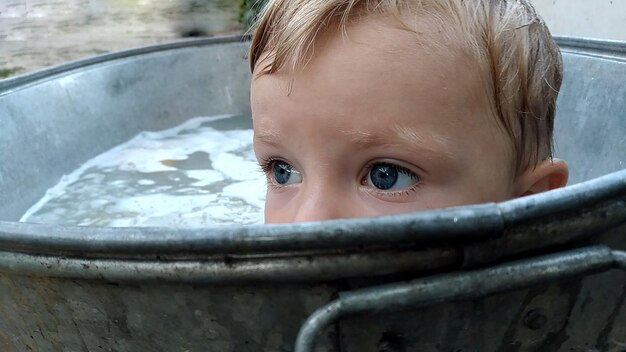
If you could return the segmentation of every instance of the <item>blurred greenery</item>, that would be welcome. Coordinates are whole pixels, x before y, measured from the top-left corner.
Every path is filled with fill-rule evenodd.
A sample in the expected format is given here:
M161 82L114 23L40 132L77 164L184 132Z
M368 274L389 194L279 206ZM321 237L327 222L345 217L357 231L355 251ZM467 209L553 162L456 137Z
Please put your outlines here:
M22 67L12 67L10 68L0 68L0 79L6 78L22 71L25 69Z
M250 28L253 24L256 19L256 17L261 9L263 7L267 0L240 0L240 16L239 20L246 28Z

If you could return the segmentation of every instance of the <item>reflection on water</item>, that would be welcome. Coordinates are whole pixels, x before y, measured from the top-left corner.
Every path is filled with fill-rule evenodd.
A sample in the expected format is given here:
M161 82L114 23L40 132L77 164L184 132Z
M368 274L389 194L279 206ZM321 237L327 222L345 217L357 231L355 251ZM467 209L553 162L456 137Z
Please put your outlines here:
M256 162L252 147L252 129L221 130L220 126L230 119L224 116L195 118L182 125L162 132L143 132L131 140L89 161L76 171L64 177L59 184L49 190L43 199L30 209L21 221L89 226L204 226L214 224L250 224L262 222L262 210L265 193L265 180Z

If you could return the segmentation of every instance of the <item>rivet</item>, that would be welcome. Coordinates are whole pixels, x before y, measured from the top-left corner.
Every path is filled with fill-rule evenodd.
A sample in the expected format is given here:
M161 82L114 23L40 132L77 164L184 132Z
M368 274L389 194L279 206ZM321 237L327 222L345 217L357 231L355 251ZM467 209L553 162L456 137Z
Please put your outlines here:
M538 330L543 328L546 324L548 320L546 315L543 309L533 309L528 311L523 320L525 326L532 330Z

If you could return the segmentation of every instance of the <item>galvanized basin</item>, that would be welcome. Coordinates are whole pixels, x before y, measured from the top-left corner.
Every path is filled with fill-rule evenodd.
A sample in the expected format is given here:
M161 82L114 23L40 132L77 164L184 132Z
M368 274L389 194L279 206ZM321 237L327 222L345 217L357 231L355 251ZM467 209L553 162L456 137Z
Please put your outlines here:
M87 228L15 222L21 214L64 175L91 157L143 131L172 127L191 117L228 113L249 114L248 69L245 59L247 43L236 37L188 41L104 55L0 82L0 324L0 351L292 351L302 324L318 308L329 304L305 323L298 340L298 350L343 351L519 351L622 350L626 344L626 274L610 268L626 268L622 250L626 247L626 43L561 38L566 74L558 108L557 155L569 161L574 185L560 190L497 204L487 204L396 216L288 225L190 229L168 228ZM223 129L251 125L245 117L230 119Z

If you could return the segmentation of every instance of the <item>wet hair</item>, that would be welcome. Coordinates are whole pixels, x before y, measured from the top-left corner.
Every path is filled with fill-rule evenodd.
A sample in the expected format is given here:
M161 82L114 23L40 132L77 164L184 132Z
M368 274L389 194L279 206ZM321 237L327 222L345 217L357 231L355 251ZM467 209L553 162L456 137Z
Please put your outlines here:
M402 26L416 34L418 41L429 43L436 49L463 50L480 70L485 89L485 97L493 114L511 139L515 158L515 169L518 173L552 156L552 139L556 102L562 79L562 60L560 52L547 27L528 0L268 0L257 21L250 50L250 66L255 75L271 74L283 69L292 73L310 60L316 39L326 32L346 33L349 24L371 15L389 15L398 19ZM418 30L420 23L430 30Z

